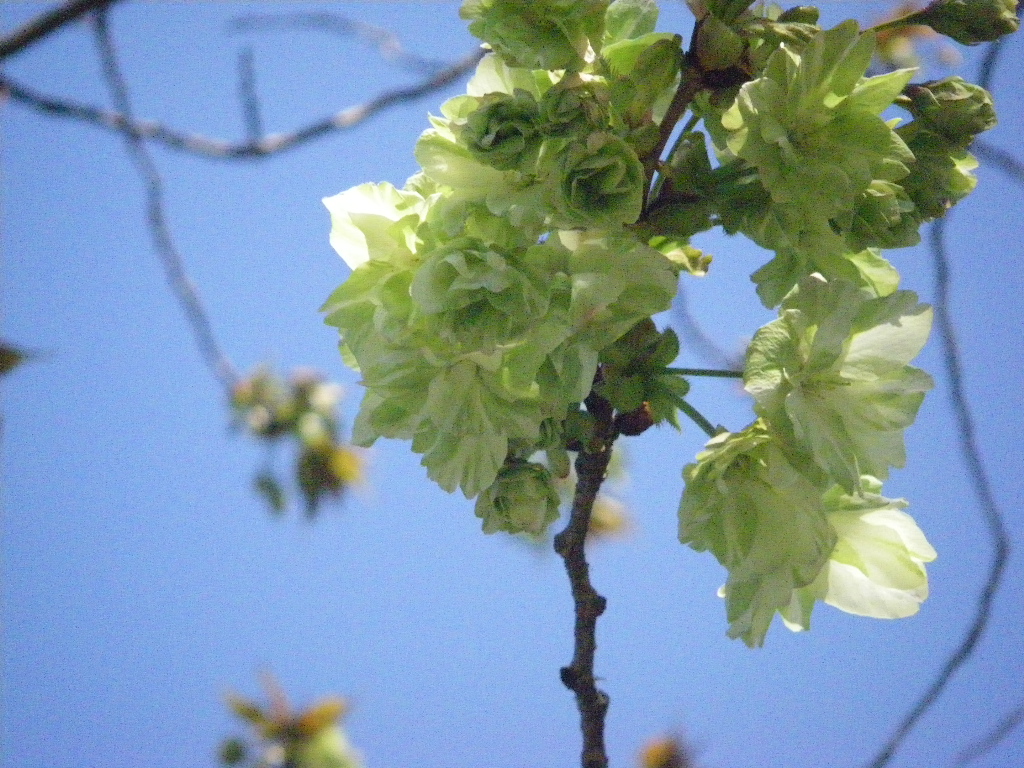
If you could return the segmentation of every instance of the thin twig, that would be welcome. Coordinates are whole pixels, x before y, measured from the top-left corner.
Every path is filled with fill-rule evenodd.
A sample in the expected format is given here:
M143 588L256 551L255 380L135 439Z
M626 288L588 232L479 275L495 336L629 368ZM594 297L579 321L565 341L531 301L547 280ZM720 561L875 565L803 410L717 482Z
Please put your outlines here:
M709 438L714 437L718 434L718 429L694 407L684 400L679 402L679 409L698 426Z
M982 160L1008 175L1011 179L1019 184L1024 184L1024 163L1018 157L1003 149L978 138L971 146L971 150Z
M574 693L580 714L583 743L581 755L581 768L608 768L608 759L604 742L604 723L610 697L597 688L594 672L594 661L596 650L596 622L607 606L605 598L597 593L590 580L585 545L593 507L608 468L616 435L613 424L613 413L609 402L592 393L587 399L588 409L596 420L595 444L578 454L575 464L577 482L569 521L565 529L554 537L554 549L563 558L570 582L575 611L574 638L574 653L570 665L560 669L560 677L564 685Z
M247 141L256 143L263 134L263 128L260 104L256 87L256 81L253 52L251 47L246 47L240 51L238 60L239 80L239 96L241 103L246 131Z
M294 28L318 31L359 38L368 42L375 47L382 58L395 62L409 69L425 73L435 73L446 66L446 62L422 57L407 51L395 33L382 27L328 12L301 12L279 15L250 15L237 18L231 24L232 29L238 31L256 31Z
M110 111L72 101L43 95L15 82L5 75L0 74L0 90L5 90L12 99L43 113L88 122L107 129L158 142L175 149L218 159L257 159L288 150L335 132L352 128L388 108L419 99L450 85L472 70L478 64L485 51L476 50L433 76L415 85L384 92L366 102L349 107L331 116L291 132L266 135L255 141L235 143L176 130L154 121L138 121L120 111Z
M141 136L129 129L122 131L128 152L146 187L147 216L155 247L162 263L169 283L184 311L204 360L226 391L231 392L239 378L234 366L220 347L197 289L186 270L173 238L164 208L163 182ZM126 83L118 63L115 47L110 34L106 7L94 12L94 26L97 48L101 59L104 76L114 104L125 117L126 125L132 125L130 99Z
M1021 705L1001 720L992 731L977 741L969 745L958 754L951 768L962 768L988 753L993 749L1005 738L1024 722L1024 704Z
M960 437L959 443L970 481L989 532L993 550L993 557L985 583L976 605L975 617L961 642L951 655L933 682L910 711L888 742L870 764L870 768L881 768L888 764L905 738L941 694L952 677L973 654L986 629L991 616L993 601L1001 585L1010 552L1010 541L1002 512L993 492L990 479L982 461L963 376L963 366L954 323L949 304L951 276L945 242L946 217L935 222L930 229L930 243L935 269L935 322L943 349L943 357L950 388L950 398ZM991 45L982 67L978 82L985 88L992 77L1001 40Z
M91 11L109 6L119 0L72 0L42 14L24 25L0 41L0 61L15 54L64 26L77 20Z
M693 316L689 309L686 290L681 283L672 307L673 317L684 341L696 356L716 365L726 368L743 368L743 358L738 355L731 355L719 346L704 330Z

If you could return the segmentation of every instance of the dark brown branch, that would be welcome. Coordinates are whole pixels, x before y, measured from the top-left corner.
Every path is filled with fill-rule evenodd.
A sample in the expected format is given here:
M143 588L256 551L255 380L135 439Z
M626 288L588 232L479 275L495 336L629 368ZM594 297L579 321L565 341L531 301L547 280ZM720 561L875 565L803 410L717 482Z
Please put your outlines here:
M349 107L329 117L289 133L270 134L253 141L234 143L175 130L153 121L137 121L120 111L109 111L71 101L44 96L0 74L0 90L5 90L12 99L43 113L88 122L116 132L156 141L172 148L204 156L223 159L257 159L287 150L335 132L352 128L390 107L413 101L437 91L458 80L474 68L485 52L478 50L418 84L385 92L361 104Z
M119 0L71 0L33 19L0 41L0 60L17 53L62 27L77 20L89 12L108 6Z
M237 384L239 377L231 361L220 347L197 289L187 272L182 258L176 247L165 212L163 182L142 138L129 127L123 131L128 152L146 187L147 216L155 247L163 265L167 279L184 311L204 360L229 395ZM109 31L106 8L99 8L94 15L96 41L105 77L113 102L125 117L126 125L132 126L130 98L125 80L118 64L115 47Z
M580 714L583 743L581 757L582 768L607 768L608 762L604 741L604 722L609 703L609 697L595 685L594 662L596 647L596 622L607 606L605 598L597 593L590 581L585 552L585 543L594 504L607 471L616 434L614 429L612 408L606 400L591 393L586 403L597 422L595 438L578 455L575 463L577 482L569 521L565 529L554 537L554 549L563 558L570 583L575 608L574 653L570 665L562 668L559 673L563 684L574 693Z

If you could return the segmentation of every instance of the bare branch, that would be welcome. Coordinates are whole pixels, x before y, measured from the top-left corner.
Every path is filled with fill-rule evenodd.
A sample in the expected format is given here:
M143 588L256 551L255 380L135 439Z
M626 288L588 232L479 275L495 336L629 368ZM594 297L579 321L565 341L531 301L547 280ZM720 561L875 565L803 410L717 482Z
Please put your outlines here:
M984 140L978 139L972 144L971 149L979 158L997 168L1006 174L1014 181L1020 184L1024 184L1024 163L1016 156Z
M293 28L325 32L345 36L354 36L368 42L376 48L381 57L413 70L425 73L435 73L445 67L447 62L418 56L407 51L397 36L388 29L328 12L308 12L279 15L254 15L239 17L232 22L231 28L238 31L257 31Z
M1004 521L1004 516L992 490L990 479L982 461L963 377L963 366L954 323L949 307L949 294L951 278L945 243L945 230L949 216L935 222L930 231L930 243L935 269L935 322L943 347L943 358L950 385L950 398L960 436L959 443L970 481L989 532L993 550L993 557L985 583L976 605L975 617L961 642L951 655L933 682L910 711L889 741L870 764L870 768L881 768L888 764L903 741L919 720L939 697L952 677L973 654L989 623L994 599L1001 586L1010 551L1010 540ZM990 45L981 69L978 83L987 88L993 75L1002 40Z
M229 395L240 378L230 360L220 347L197 289L186 270L173 238L164 208L163 182L141 136L128 127L122 131L129 154L146 187L148 221L154 244L163 265L167 279L185 313L203 358ZM94 12L94 27L97 46L103 67L104 76L115 105L125 117L125 125L132 126L130 98L125 80L120 69L107 21L107 9L103 7Z
M1024 704L1021 705L1001 720L992 731L960 752L953 764L953 768L961 768L967 765L988 753L993 749L1005 738L1024 722Z
M560 669L560 677L564 685L574 692L580 714L583 741L581 761L582 768L607 768L608 762L604 741L604 724L610 698L595 686L594 663L596 648L596 622L607 606L605 598L598 594L590 581L585 552L586 538L595 501L606 475L616 435L613 423L613 409L607 400L591 392L586 401L587 408L596 420L594 444L598 447L588 446L578 454L575 464L577 482L569 523L554 539L554 549L564 559L575 607L574 652L570 665Z
M416 100L446 87L472 70L484 54L483 50L476 50L435 75L415 85L385 92L361 104L349 107L329 117L289 133L268 134L255 141L234 143L172 129L153 121L137 121L120 111L109 111L67 100L45 96L15 82L0 73L0 88L6 91L12 99L43 113L88 122L113 131L155 141L175 149L218 159L257 159L288 150L338 131L351 129L388 108Z
M245 125L247 138L251 142L258 141L263 132L260 103L256 89L256 83L253 53L251 47L246 47L239 54L238 64L239 70L239 92Z
M35 18L0 41L0 61L17 53L46 36L66 25L75 21L90 11L108 7L119 0L70 0L56 8Z

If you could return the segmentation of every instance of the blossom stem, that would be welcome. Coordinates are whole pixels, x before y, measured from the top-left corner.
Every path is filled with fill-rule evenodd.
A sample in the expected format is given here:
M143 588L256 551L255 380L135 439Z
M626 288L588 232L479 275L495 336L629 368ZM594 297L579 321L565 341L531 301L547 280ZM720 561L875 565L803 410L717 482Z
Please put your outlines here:
M665 372L674 373L685 376L695 376L742 379L744 375L743 371L717 369L702 369L680 368L666 368Z
M718 429L705 417L691 405L684 400L679 402L679 406L680 410L702 429L709 437L715 437L718 433Z

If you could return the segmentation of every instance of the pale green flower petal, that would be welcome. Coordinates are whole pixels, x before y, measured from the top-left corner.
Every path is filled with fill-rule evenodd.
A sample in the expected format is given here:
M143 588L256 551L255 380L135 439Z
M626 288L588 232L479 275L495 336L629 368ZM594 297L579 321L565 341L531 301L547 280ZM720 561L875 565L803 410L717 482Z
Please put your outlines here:
M791 603L793 591L814 582L835 546L835 533L827 521L820 489L792 464L761 421L739 433L722 433L708 442L706 449L684 471L686 486L680 508L680 540L699 551L709 549L730 572L723 590L730 624L729 636L742 638L749 646L761 646L775 612L783 610Z
M891 466L902 467L905 461L903 430L912 424L926 392L932 387L931 377L908 364L922 348L931 325L931 311L912 292L897 291L879 299L843 281L830 281L812 274L783 303L779 319L759 330L750 344L744 378L746 390L755 397L755 410L796 452L809 454L815 465L851 494L858 488L862 474L885 478Z
M862 480L865 493L855 496L846 495L836 486L824 496L829 522L836 533L837 543L827 565L813 583L795 592L791 602L783 614L788 626L795 631L809 628L811 609L815 600L821 600L850 614L887 619L903 618L916 614L929 593L925 564L934 560L937 555L909 514L902 511L908 504L902 499L887 499L878 494L882 484L875 478L866 475Z
M331 214L332 222L330 241L332 246L353 270L371 258L401 262L411 258L416 246L415 230L425 215L427 203L421 196L413 192L398 190L388 183L373 184L368 182L334 196L324 198L323 202Z

